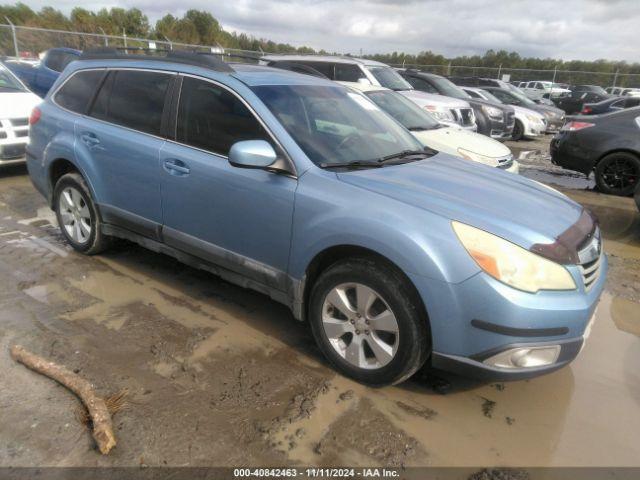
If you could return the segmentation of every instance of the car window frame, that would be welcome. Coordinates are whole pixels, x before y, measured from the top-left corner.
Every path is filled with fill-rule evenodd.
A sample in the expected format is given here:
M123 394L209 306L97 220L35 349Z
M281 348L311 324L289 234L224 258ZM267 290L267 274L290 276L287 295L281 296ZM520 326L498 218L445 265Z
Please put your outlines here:
M277 137L249 103L237 92L231 87L213 79L194 74L182 72L176 72L177 76L174 86L169 113L166 141L178 145L205 153L227 161L229 156L177 141L177 134L178 112L182 90L183 78L188 77L207 82L225 90L236 97L248 110L267 133L273 142L280 150L283 154L283 160L287 165L289 172L276 172L279 174L291 177L297 179L298 175L296 166L289 153L284 147Z

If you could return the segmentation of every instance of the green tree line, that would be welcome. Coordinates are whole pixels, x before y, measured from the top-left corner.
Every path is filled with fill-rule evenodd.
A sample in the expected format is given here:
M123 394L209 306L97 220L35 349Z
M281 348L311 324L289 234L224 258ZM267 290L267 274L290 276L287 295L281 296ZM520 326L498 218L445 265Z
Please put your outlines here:
M79 7L73 9L68 16L53 7L45 7L37 12L21 2L11 5L0 6L0 23L4 23L5 17L18 26L41 27L51 29L113 35L120 35L124 33L128 36L200 45L221 46L226 48L279 53L327 53L322 50L317 51L309 47L298 47L240 33L225 31L215 17L207 11L189 9L181 18L167 14L152 25L146 15L137 8L104 8L96 12ZM451 58L426 50L414 55L398 52L371 55L367 57L389 64L420 67L430 65L430 70L443 74L497 76L498 71L511 74L512 80L549 79L550 73L543 77L532 72L520 72L514 69L597 72L597 74L571 74L559 73L556 77L557 82L611 84L616 70L620 74L615 82L619 85L640 85L640 77L628 77L624 74L640 74L640 63L615 62L603 59L592 61L575 60L565 61L560 59L524 57L515 52L489 50L484 55L462 56ZM91 40L67 35L62 39L54 34L46 35L36 32L20 32L19 44L21 48L36 52L54 46L67 46L79 48L101 45L99 38ZM0 29L0 54L13 54L12 40L6 29ZM460 67L451 69L450 65Z

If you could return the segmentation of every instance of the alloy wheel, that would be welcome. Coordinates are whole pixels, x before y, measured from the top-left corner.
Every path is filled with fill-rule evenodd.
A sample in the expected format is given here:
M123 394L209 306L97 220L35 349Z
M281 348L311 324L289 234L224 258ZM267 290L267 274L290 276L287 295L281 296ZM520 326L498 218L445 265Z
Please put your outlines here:
M640 174L635 165L629 159L623 158L616 158L604 167L602 178L605 184L612 190L623 190L629 187L637 184Z
M346 283L335 286L326 296L322 308L322 323L324 331L332 347L342 358L355 367L366 369L377 369L385 366L393 359L397 351L399 336L399 326L395 315L387 303L376 291L365 285L358 283Z
M59 199L59 209L62 226L65 230L68 236L75 242L79 244L84 244L89 240L92 230L92 223L91 214L87 203L79 191L73 187L66 187L61 193Z

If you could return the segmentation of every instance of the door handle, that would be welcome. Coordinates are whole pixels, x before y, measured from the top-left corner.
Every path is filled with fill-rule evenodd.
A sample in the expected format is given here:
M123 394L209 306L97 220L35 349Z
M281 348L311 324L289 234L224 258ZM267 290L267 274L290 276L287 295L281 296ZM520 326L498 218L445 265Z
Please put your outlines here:
M187 176L190 172L190 168L183 162L179 160L175 159L168 159L164 161L164 168L169 174L179 176Z
M98 145L100 141L95 134L91 133L83 133L81 136L82 141L88 146L91 147Z

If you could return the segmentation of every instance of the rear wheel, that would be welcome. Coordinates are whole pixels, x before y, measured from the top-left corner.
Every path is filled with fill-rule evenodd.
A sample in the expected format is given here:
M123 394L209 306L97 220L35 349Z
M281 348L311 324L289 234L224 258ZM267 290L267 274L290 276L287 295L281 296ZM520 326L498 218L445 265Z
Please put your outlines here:
M604 193L613 195L628 196L633 193L640 180L640 159L636 156L630 153L624 152L619 152L608 155L598 162L595 169L595 179L599 190Z
M424 364L430 352L430 344L426 319L413 292L413 288L402 275L390 266L370 258L355 258L335 263L319 276L312 290L309 308L309 317L314 336L323 353L338 371L360 382L374 386L380 386L398 383L408 378Z
M58 223L62 233L67 241L75 250L88 255L97 254L108 248L110 238L101 232L101 222L97 210L85 181L78 173L69 173L62 176L56 184L54 191L54 206Z
M512 140L517 141L522 139L524 135L524 127L521 121L517 119L516 118L512 135Z

